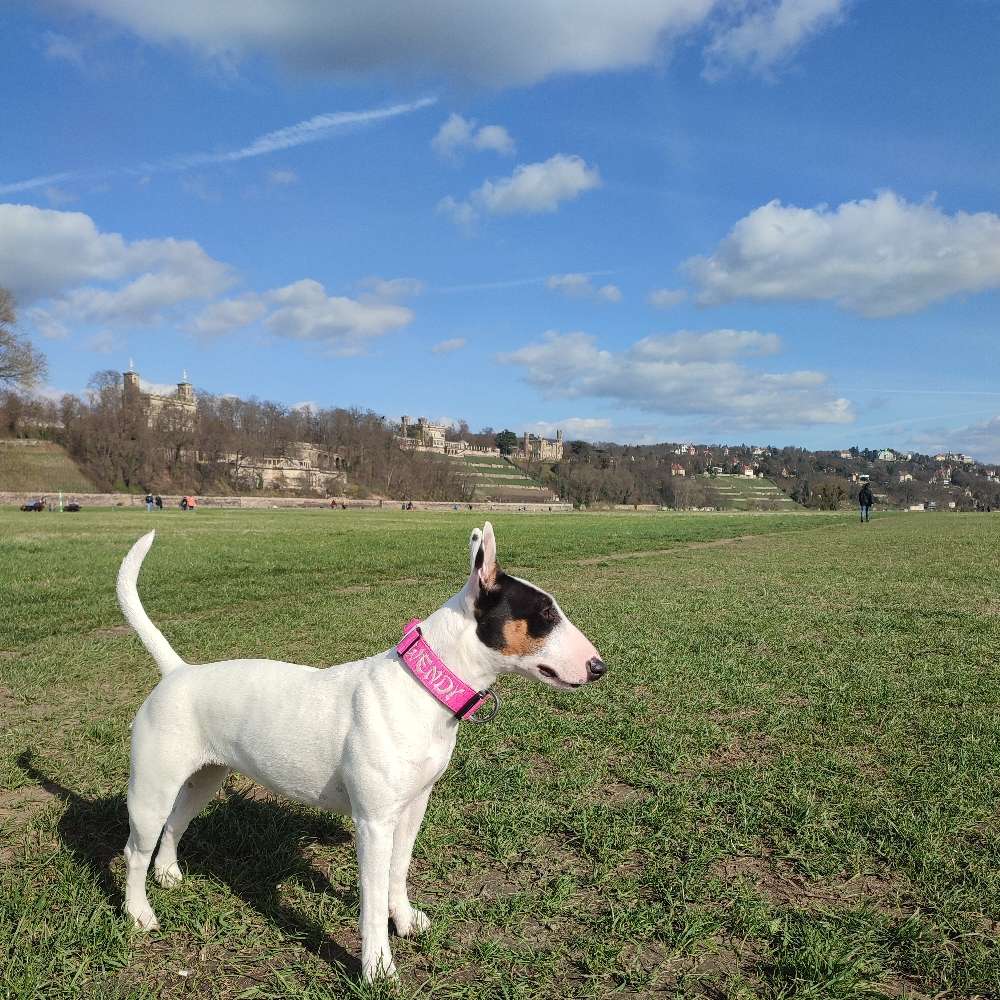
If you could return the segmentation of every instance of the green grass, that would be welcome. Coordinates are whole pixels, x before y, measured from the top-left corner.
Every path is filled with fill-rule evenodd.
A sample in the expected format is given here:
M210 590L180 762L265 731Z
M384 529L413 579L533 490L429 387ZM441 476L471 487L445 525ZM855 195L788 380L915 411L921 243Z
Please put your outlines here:
M0 491L55 493L59 491L84 493L95 491L95 487L80 470L61 446L48 442L40 442L29 445L0 441Z
M463 583L470 515L318 511L162 513L113 510L42 518L0 511L0 943L0 996L23 998L322 998L380 995L446 998L677 997L844 1000L867 996L971 998L1000 996L1000 822L997 550L1000 516L895 514L862 527L843 515L496 515L501 562L547 588L601 649L611 668L602 683L567 696L517 678L501 681L505 708L491 726L463 726L450 770L436 789L417 845L410 890L435 921L428 938L393 942L402 981L396 990L368 991L356 982L358 904L350 821L261 795L241 778L195 822L180 849L187 880L174 890L149 889L164 930L147 938L131 931L121 913L129 720L156 680L155 667L136 639L122 630L112 591L118 563L131 541L153 522L160 530L139 584L147 609L182 654L196 661L245 654L331 665L389 647L407 616L427 614Z

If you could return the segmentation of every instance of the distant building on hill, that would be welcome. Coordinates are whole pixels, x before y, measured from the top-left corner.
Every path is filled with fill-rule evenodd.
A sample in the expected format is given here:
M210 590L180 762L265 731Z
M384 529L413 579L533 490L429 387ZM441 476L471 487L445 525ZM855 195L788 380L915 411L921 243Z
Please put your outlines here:
M563 456L563 432L558 429L554 440L532 435L526 431L523 435L521 451L514 456L524 460L549 461L560 461Z
M895 461L897 456L891 449L883 449L878 452L878 460L890 462Z
M143 390L140 377L130 364L129 370L123 373L123 403L127 410L144 415L148 427L154 425L162 414L176 415L185 421L193 424L197 416L197 402L193 386L188 380L185 372L174 393L169 395Z
M433 452L454 457L484 455L500 457L499 448L484 445L476 445L461 439L457 441L449 441L446 436L450 429L447 425L430 422L427 417L418 417L415 424L409 416L400 417L399 433L395 437L396 444L403 450ZM528 461L558 461L562 459L564 450L563 432L558 429L554 440L542 438L524 431L520 447L511 454L512 459Z
M253 489L299 489L330 493L347 483L341 455L307 442L291 442L283 455L254 457L232 454L224 455L223 459L232 469L235 477L243 486Z

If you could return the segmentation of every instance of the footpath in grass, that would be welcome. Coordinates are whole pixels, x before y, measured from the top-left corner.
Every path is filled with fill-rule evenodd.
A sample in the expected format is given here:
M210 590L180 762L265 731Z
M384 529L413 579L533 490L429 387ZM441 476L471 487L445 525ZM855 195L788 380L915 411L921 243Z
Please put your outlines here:
M998 816L1000 597L995 563L1000 517L944 514L886 517L863 527L844 517L793 515L497 517L501 561L548 589L601 649L611 668L603 682L569 696L512 677L501 682L505 708L493 725L462 729L451 769L436 789L417 847L410 890L435 921L427 938L393 941L402 980L394 995L460 998L639 997L995 997L1000 994L1000 840ZM113 577L127 545L154 520L161 530L139 584L147 607L181 653L197 660L241 654L334 664L388 647L408 615L427 613L462 584L468 516L283 511L0 516L0 943L0 997L338 997L371 995L357 984L357 893L350 822L279 800L238 777L191 827L180 851L186 882L171 891L149 885L164 930L146 938L131 931L121 913L129 719L156 680L155 667L114 609Z

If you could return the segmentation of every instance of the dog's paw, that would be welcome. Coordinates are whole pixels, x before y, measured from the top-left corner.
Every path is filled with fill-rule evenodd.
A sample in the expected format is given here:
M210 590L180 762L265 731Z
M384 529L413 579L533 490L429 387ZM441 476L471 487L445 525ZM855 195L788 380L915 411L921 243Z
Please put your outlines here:
M137 913L131 913L130 915L136 928L145 932L158 931L160 927L158 920L151 907L147 906Z
M397 934L402 937L407 937L422 934L430 928L431 922L427 915L422 911L408 905L405 911L401 908L392 910L392 918Z
M154 866L154 876L159 885L164 888L169 888L177 885L182 881L183 876L176 861L165 867Z
M362 965L362 971L364 982L373 983L380 980L394 980L399 977L390 951L384 950L371 957L363 958Z

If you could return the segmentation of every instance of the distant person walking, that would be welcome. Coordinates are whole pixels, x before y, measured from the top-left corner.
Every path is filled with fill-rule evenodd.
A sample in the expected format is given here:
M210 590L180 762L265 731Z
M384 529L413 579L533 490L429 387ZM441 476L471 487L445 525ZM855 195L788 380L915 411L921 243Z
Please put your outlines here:
M155 505L158 510L163 510L163 500L161 495L156 495L155 500Z
M869 483L865 483L862 487L859 493L858 500L860 508L861 523L870 521L870 511L874 501L874 497L870 487Z
M147 512L152 512L154 508L154 499L151 493L147 493L145 500Z

